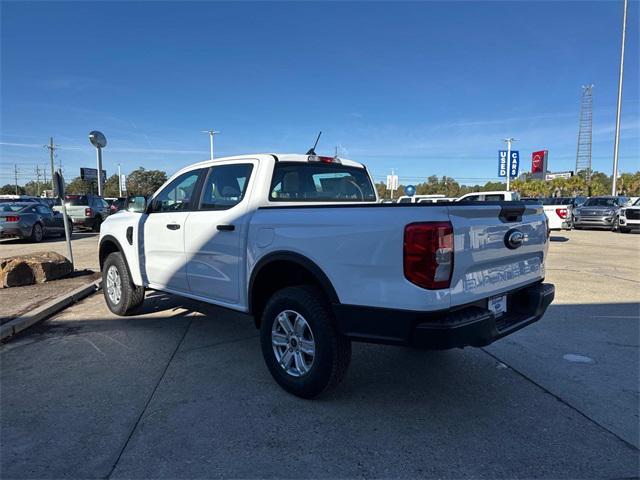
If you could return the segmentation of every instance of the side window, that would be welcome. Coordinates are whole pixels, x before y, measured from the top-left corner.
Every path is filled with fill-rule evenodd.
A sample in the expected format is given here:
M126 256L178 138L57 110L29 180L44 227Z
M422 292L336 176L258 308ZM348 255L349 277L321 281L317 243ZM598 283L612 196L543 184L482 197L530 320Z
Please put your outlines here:
M154 198L151 209L152 213L180 211L188 210L196 187L199 176L202 170L200 169L184 173L176 178L168 185Z
M481 197L480 195L473 195L468 197L467 197L463 200L466 201L472 202L476 201L480 201Z
M209 173L202 190L202 199L200 205L200 210L225 210L230 208L241 202L244 197L251 174L253 168L253 164L231 164L211 167Z
M48 208L42 205L38 205L36 208L39 213L43 215L52 215L52 211Z
M485 201L501 201L504 199L503 195L498 194L494 194L492 195L485 195Z

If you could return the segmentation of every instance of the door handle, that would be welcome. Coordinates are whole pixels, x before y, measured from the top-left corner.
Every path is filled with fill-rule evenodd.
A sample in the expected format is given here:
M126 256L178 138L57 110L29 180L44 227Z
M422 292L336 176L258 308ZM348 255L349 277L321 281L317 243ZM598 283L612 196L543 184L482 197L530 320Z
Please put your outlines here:
M171 223L173 224L167 224L166 227L171 230L177 230L181 228L179 224Z
M220 231L233 231L235 228L235 226L233 225L217 225L217 229Z

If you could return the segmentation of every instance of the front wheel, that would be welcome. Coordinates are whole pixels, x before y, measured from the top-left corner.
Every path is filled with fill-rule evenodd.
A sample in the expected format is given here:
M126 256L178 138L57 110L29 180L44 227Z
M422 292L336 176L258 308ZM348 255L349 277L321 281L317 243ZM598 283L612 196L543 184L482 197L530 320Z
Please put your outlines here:
M344 378L351 358L351 342L337 331L332 313L328 304L319 289L307 286L285 288L277 292L269 299L261 318L260 337L263 356L271 375L284 390L297 396L305 398L313 398L334 387Z
M131 280L123 255L119 252L114 252L108 256L103 266L102 277L102 287L106 303L110 311L119 316L126 316L132 314L144 301L144 287L135 286Z

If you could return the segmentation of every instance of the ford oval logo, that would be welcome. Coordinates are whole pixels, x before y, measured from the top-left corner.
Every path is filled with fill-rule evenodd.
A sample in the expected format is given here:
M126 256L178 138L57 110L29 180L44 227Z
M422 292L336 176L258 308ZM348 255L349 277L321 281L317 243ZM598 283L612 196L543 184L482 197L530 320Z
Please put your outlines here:
M508 231L505 235L504 241L507 248L512 249L516 249L520 247L520 246L528 241L528 235L524 233L517 229L513 229Z

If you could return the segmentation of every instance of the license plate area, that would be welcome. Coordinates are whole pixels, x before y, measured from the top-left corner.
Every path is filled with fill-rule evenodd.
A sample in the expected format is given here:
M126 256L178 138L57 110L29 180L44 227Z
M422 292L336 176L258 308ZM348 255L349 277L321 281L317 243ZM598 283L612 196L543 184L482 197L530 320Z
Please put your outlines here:
M487 302L488 309L496 316L500 316L507 312L507 295L500 295L498 296L490 297Z

